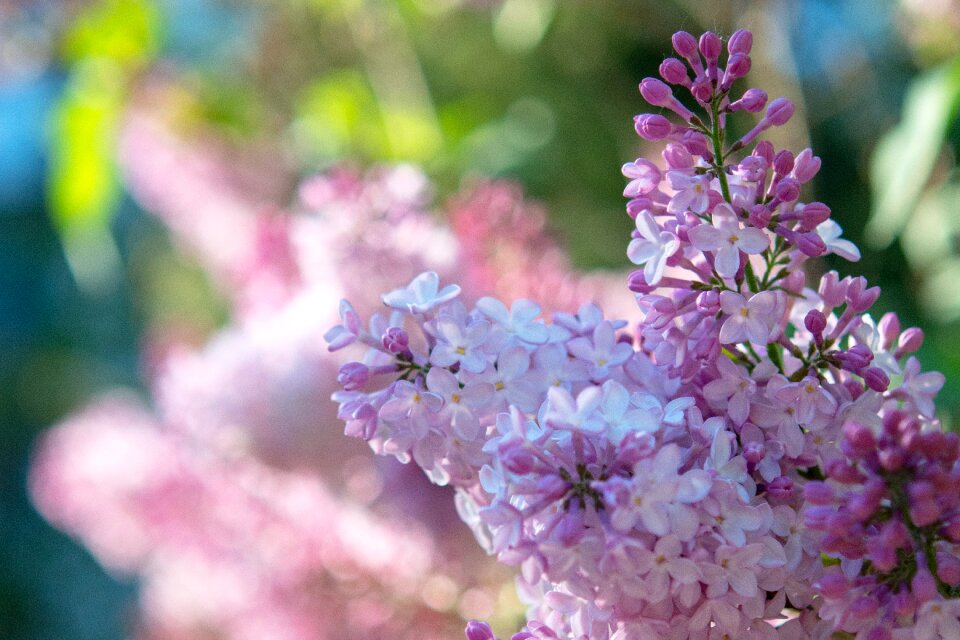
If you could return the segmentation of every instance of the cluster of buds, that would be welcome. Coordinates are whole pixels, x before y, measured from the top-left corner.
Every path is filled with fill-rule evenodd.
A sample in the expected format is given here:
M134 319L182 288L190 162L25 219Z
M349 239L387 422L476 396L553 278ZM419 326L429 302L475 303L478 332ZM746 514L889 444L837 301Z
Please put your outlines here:
M542 321L537 303L482 298L470 309L458 302L459 288L428 272L382 297L390 316L375 315L366 327L349 303L341 304L341 323L327 334L333 350L360 342L367 352L340 370L344 391L335 394L348 434L366 439L377 452L417 462L434 481L455 486L460 514L487 550L520 569L519 591L529 605L527 626L513 640L801 639L853 632L861 640L957 638L960 625L954 547L957 445L934 417L933 398L944 382L938 373L921 374L914 354L924 338L920 329L903 329L893 313L876 322L868 313L881 292L862 278L823 274L816 289L806 286L805 261L829 253L854 261L860 258L823 203L802 201L801 187L816 175L822 162L810 151L778 150L758 135L791 119L794 104L754 88L732 96L733 84L750 70L751 34L739 30L724 44L714 33L673 35L676 54L640 85L641 96L662 112L638 115L634 123L641 138L665 141L661 164L642 158L624 165L628 213L637 225L626 254L640 268L628 278L643 317L635 327L606 318L592 305ZM728 116L762 112L759 121L736 141L728 141ZM494 633L483 622L469 624L469 640L490 640ZM690 91L687 105L673 93L676 86Z

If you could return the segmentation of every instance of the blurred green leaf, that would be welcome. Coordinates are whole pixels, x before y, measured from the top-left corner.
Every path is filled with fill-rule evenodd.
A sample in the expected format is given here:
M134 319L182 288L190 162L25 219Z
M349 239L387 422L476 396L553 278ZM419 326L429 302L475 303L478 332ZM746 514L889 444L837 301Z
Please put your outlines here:
M63 56L70 63L93 57L108 58L126 68L141 65L151 59L156 53L159 45L160 15L154 3L149 0L103 0L87 9L77 16L64 37L63 44Z
M51 125L49 198L50 210L57 228L63 234L75 229L101 225L106 222L119 194L119 185L112 159L115 125L123 103L123 79L121 70L109 60L97 58L84 61L78 64L69 81L63 97L53 114Z
M907 94L900 123L884 136L878 144L873 156L870 171L874 206L867 228L867 239L876 247L886 247L902 230L914 209L935 165L945 138L960 106L960 56L949 64L929 71L914 80Z

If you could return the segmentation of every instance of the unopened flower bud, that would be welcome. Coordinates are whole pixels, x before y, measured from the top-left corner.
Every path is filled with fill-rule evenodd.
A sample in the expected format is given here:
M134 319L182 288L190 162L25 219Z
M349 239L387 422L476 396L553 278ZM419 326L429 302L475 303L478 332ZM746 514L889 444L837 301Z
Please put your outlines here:
M402 328L393 326L387 329L381 337L381 342L384 348L389 352L395 354L400 354L407 350L409 346L409 334Z
M881 625L879 625L872 628L867 634L865 640L892 640L892 633L888 627Z
M839 306L844 303L849 282L845 279L841 281L836 271L829 271L822 276L818 290L820 297L829 308L834 308Z
M844 369L854 372L858 371L870 365L873 360L874 356L871 350L866 345L858 344L845 351L837 351L834 355Z
M772 166L774 159L774 146L767 140L759 141L754 148L752 154L756 156L761 157L765 160L768 166Z
M775 155L773 166L778 177L786 176L793 169L794 163L794 155L788 150L782 150Z
M698 310L705 314L712 315L720 311L719 293L713 290L701 292L696 299Z
M752 113L757 113L763 109L766 104L768 97L767 93L757 88L750 88L737 100L730 104L728 108L732 111L736 111L743 110Z
M797 247L801 252L810 257L816 257L824 255L827 251L827 246L821 237L817 234L813 232L796 233L794 240Z
M888 312L882 316L877 325L881 340L881 347L886 350L894 343L900 334L901 326L897 314L893 312Z
M790 120L795 111L795 105L788 98L777 98L770 102L765 114L764 119L767 123L773 126L781 126Z
M899 337L897 350L898 354L909 354L918 351L922 345L924 340L924 333L920 328L912 327L905 330Z
M701 75L696 78L691 85L690 90L693 96L701 103L709 103L713 95L714 88L713 85L706 76Z
M630 273L628 277L628 289L634 293L643 294L649 294L655 287L648 284L641 268Z
M831 214L830 208L826 205L820 202L812 202L803 205L800 214L801 225L804 230L809 231L814 231L818 225L827 220Z
M889 378L883 370L877 367L870 367L864 371L862 375L865 383L869 388L880 393L886 391L890 383Z
M369 368L361 362L351 362L345 364L340 367L337 379L346 391L354 391L363 387L369 381Z
M752 226L759 228L766 228L770 223L772 218L772 214L766 206L759 204L752 206L749 213L749 221Z
M822 334L827 325L826 316L819 309L811 309L806 315L804 319L804 324L807 330L815 336Z
M800 185L794 180L790 178L782 178L777 184L775 192L776 198L783 202L793 202L798 199L800 192Z
M815 585L818 590L825 596L829 598L841 598L850 590L850 584L846 577L839 573L827 573L820 578Z
M640 137L649 141L656 141L664 139L671 133L673 126L667 118L658 114L640 114L634 118L635 124L635 129Z
M796 156L793 171L794 177L801 183L809 182L818 172L821 166L821 161L819 157L813 156L812 151L809 147L804 149Z
M647 77L640 83L639 88L642 97L649 103L654 106L666 107L670 104L673 98L672 91L669 86L660 80L652 77Z
M752 48L753 40L752 33L746 29L739 29L730 36L727 43L727 47L728 53L732 55L738 53L745 54L749 54Z
M687 72L687 66L682 62L676 58L668 57L660 65L659 70L661 77L667 82L671 84L686 86L691 84Z
M712 156L709 147L708 141L704 135L692 130L687 130L683 135L682 142L687 151L693 155L703 157Z
M937 597L938 593L936 582L930 572L926 569L925 564L918 558L917 564L918 569L911 582L911 592L918 602L922 604Z
M817 505L828 505L832 504L835 498L834 490L827 483L820 481L809 481L804 488L804 497L807 502Z
M678 31L672 35L672 43L675 50L681 57L688 58L697 54L697 41L694 36L684 31Z
M731 56L728 61L721 84L721 90L725 91L729 89L735 81L746 76L749 72L751 68L751 58L747 55L738 53Z
M467 640L496 640L491 628L486 622L472 620L467 623L465 631L466 637Z
M767 487L767 491L772 498L780 500L786 500L792 497L793 491L793 480L786 476L779 476L772 481Z
M871 430L867 427L856 422L849 421L842 426L843 440L841 444L845 454L852 458L864 458L874 451L876 447L876 440Z
M938 568L937 575L943 582L951 586L955 586L960 583L960 560L952 555L944 553L937 554L938 564Z
M876 301L880 294L880 288L875 286L868 288L866 279L862 277L853 278L848 288L846 295L846 302L854 313L862 313L871 307Z
M718 59L722 49L722 41L718 35L709 31L701 35L699 42L699 51L708 62L714 62Z
M681 144L668 144L662 153L662 155L669 169L684 169L693 167L694 163L692 155Z
M756 464L763 460L766 454L766 448L762 442L751 441L743 445L743 451L744 457L749 464Z

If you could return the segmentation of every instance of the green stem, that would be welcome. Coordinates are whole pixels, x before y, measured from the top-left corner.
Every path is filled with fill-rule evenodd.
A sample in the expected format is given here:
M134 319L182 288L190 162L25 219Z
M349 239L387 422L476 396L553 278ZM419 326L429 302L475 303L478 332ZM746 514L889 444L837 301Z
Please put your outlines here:
M720 97L715 97L711 104L712 128L711 138L713 143L714 155L714 160L713 164L720 184L723 197L727 202L732 204L732 199L730 193L728 184L723 165L723 155L721 133L719 122L719 111Z

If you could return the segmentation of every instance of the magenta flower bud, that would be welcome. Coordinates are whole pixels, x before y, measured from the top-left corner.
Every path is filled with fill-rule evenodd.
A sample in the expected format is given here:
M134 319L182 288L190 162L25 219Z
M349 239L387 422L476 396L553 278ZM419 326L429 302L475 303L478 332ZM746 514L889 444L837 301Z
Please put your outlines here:
M832 504L835 498L834 490L827 483L820 481L809 481L804 488L804 497L807 502L817 505L827 505Z
M874 626L867 634L865 640L893 640L892 632L886 626Z
M795 234L794 242L799 250L806 255L810 257L818 257L827 253L827 246L821 237L814 232L808 232L804 233L799 233Z
M898 354L909 354L918 351L922 345L924 340L924 333L920 328L912 327L905 330L899 337L897 351Z
M656 288L647 283L642 269L638 269L630 273L628 277L628 289L634 293L643 294L648 294Z
M944 582L951 586L960 585L960 560L952 555L944 553L937 553L938 567L937 576Z
M955 543L960 542L960 514L955 514L948 519L940 530L940 534L946 539Z
M895 312L888 312L882 316L877 326L879 332L883 343L886 347L894 343L901 331L901 327L899 319Z
M687 67L684 63L677 59L672 57L668 57L660 64L659 71L661 76L667 83L684 86L688 86L690 82L687 72Z
M704 135L692 130L688 130L684 132L682 140L683 145L688 152L695 156L706 157L712 157L707 139Z
M639 88L641 94L644 99L653 106L666 107L671 104L673 97L672 91L669 86L660 80L651 77L647 77L640 83Z
M791 272L788 276L781 280L781 286L786 291L798 294L803 290L806 280L804 272L800 270Z
M867 288L867 281L863 276L852 279L846 293L846 301L848 305L854 313L862 313L871 307L876 301L880 294L880 287L873 287Z
M854 372L858 371L868 366L872 361L874 356L871 350L863 344L858 344L853 347L845 351L838 351L834 353L834 357L839 361L844 369Z
M467 623L465 631L467 640L496 640L491 628L486 622L472 620Z
M667 145L661 154L669 169L684 169L693 167L694 163L692 155L680 144L674 144L672 143Z
M699 42L699 51L708 62L717 60L722 50L722 41L718 35L709 31L701 35Z
M852 484L864 481L864 475L858 471L856 467L849 463L838 458L835 458L827 463L826 473L828 478L847 484Z
M746 443L743 447L743 451L744 457L749 464L758 464L764 457L766 453L766 448L762 442L757 442L754 441Z
M739 29L730 36L727 43L727 49L729 54L749 54L752 48L753 40L752 34L749 30L743 29Z
M883 370L877 367L868 367L862 374L865 384L871 389L877 392L882 392L886 391L890 383L889 378Z
M820 224L828 219L831 214L830 208L826 205L820 202L813 202L804 204L800 212L800 216L802 228L807 231L813 231Z
M666 138L673 131L673 126L667 118L658 114L640 114L634 118L635 122L635 129L639 136L644 139L650 141L657 141Z
M815 583L815 587L827 598L841 598L850 590L850 584L846 577L839 573L828 573L824 575Z
M789 150L782 150L775 155L773 166L778 177L786 176L793 169L794 163L794 156Z
M688 58L697 54L697 40L690 33L683 31L678 31L672 35L672 43L675 50L681 57Z
M786 177L778 181L775 192L776 198L783 202L793 202L797 200L800 194L800 185L793 179Z
M906 460L906 456L902 449L896 448L884 448L878 454L878 461L882 468L889 472L895 472L902 468Z
M369 368L365 365L359 362L352 362L344 364L340 367L337 379L346 391L354 391L360 389L368 382L370 373Z
M863 458L867 456L876 449L876 440L871 430L867 427L856 422L848 421L843 425L842 430L843 437L842 446L846 454L852 458Z
M767 487L767 491L772 498L782 500L786 500L792 497L793 493L793 480L786 476L779 476L772 481Z
M848 607L847 612L854 618L862 620L866 620L876 615L879 605L877 599L867 596L861 596L854 599Z
M713 290L701 292L696 299L698 310L707 315L713 315L720 311L719 293Z
M834 308L839 306L844 303L848 286L848 280L840 280L836 271L830 271L821 276L818 292L821 298L829 308Z
M772 218L772 214L766 206L758 204L751 207L749 214L749 223L756 228L766 228L770 223Z
M713 95L714 88L713 85L706 76L701 75L696 78L691 85L690 90L693 96L701 103L709 103Z
M931 573L926 569L925 563L918 553L917 565L918 569L911 582L911 592L919 604L921 604L937 597L938 593L936 582Z
M768 166L772 166L774 159L774 147L769 141L764 140L757 143L753 150L752 155L758 156L763 158Z
M908 489L910 500L909 515L914 524L921 527L925 527L938 521L942 515L942 510L936 499L934 486L929 483L920 481L912 483Z
M751 60L749 56L737 53L731 56L728 61L721 84L721 90L725 91L729 89L735 81L746 76L749 72L751 68Z
M891 597L890 608L896 617L912 618L916 609L916 600L910 592L908 588L903 588Z
M868 557L873 565L882 572L887 573L893 570L899 564L895 548L880 544L874 537L868 545Z
M794 177L802 184L808 182L818 173L821 166L821 161L819 157L813 156L811 148L804 148L796 157L793 172Z
M750 88L737 100L729 105L729 110L734 111L744 110L750 113L758 113L763 109L767 102L768 97L767 93L757 88Z
M787 122L793 115L795 111L795 105L788 98L777 98L770 102L765 114L764 119L767 123L773 126L781 126Z
M804 319L804 324L807 330L816 336L822 334L827 325L827 320L825 315L820 310L812 309L806 315Z
M384 348L389 352L395 354L400 354L407 350L409 346L409 335L405 330L399 327L389 327L382 336L381 341Z

